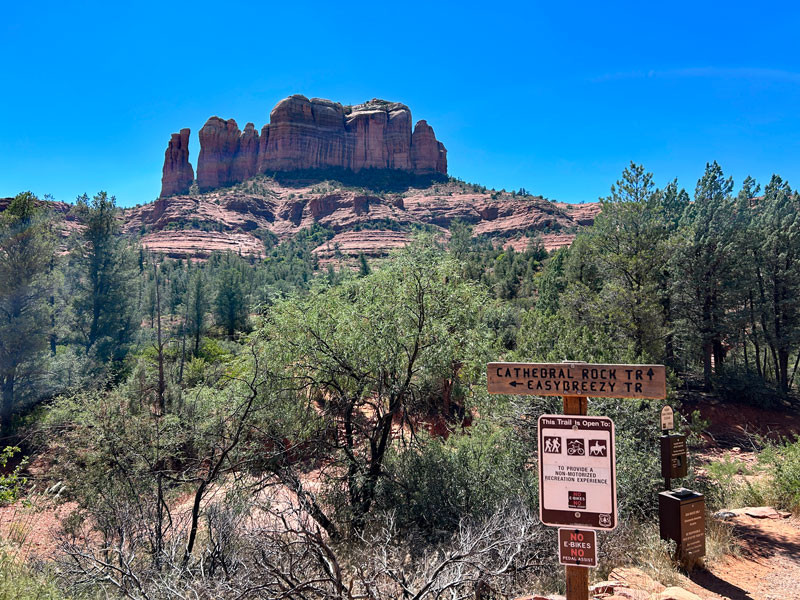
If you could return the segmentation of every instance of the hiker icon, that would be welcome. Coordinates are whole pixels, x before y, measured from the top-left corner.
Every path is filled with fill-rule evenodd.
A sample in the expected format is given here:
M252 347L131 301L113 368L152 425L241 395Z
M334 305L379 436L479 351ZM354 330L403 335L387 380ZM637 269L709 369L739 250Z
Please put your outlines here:
M561 453L561 437L544 437L544 453Z

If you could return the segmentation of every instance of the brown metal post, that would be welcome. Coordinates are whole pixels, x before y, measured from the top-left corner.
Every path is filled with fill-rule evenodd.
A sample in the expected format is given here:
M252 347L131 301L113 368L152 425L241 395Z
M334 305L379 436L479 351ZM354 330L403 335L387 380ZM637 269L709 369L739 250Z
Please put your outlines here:
M566 600L589 600L589 569L586 567L574 566L566 566ZM584 396L563 396L563 410L565 415L586 415L588 411L588 398Z

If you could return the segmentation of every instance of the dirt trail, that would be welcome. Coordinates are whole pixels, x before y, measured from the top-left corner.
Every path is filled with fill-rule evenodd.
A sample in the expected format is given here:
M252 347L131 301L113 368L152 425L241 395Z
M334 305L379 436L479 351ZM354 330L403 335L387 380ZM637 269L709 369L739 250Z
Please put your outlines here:
M735 600L800 600L800 519L783 519L755 518L741 514L732 519L738 547L738 556L729 556L709 566L708 570L694 570L683 587L703 598Z

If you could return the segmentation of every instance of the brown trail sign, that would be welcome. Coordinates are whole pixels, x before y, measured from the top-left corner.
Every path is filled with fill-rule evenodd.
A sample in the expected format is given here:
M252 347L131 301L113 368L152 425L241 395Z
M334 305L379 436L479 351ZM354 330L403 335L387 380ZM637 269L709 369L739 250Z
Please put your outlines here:
M496 362L487 364L487 380L489 394L518 394L548 396L563 396L564 415L586 415L588 408L587 396L614 398L635 398L662 399L666 397L666 374L664 365L611 365L574 362L556 363L514 363ZM566 567L566 600L589 600L588 569L575 565ZM581 502L580 494L572 499L573 504Z
M660 399L666 397L666 380L665 367L661 365L615 365L576 363L513 363L497 362L487 364L488 392L498 394L519 394L549 396L588 396L614 398L639 398Z

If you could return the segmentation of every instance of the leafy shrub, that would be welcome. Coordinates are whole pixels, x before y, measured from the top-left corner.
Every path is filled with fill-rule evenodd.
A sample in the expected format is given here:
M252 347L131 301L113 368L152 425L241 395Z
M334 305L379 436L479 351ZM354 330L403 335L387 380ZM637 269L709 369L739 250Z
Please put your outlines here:
M520 498L527 506L533 506L536 489L534 470L526 469L526 452L511 430L480 423L466 432L450 435L446 440L419 434L419 449L397 450L390 455L387 466L389 476L385 478L377 504L386 511L394 511L396 522L400 530L411 527L431 538L443 537L456 530L463 518L478 519L486 518L509 498Z
M778 401L782 396L777 386L766 381L755 372L743 371L735 371L728 369L722 374L714 378L714 387L721 399L727 402L745 404L765 408L771 408L777 405Z
M746 465L740 461L727 458L720 461L713 461L707 465L709 484L704 490L711 508L724 508L729 509L747 506L756 506L765 504L764 494L760 486L752 484L748 481L739 477L751 474Z
M64 600L66 597L63 590L48 575L35 572L20 562L18 558L4 551L0 551L0 598L12 600Z
M12 503L18 498L20 489L26 482L26 478L20 476L20 469L25 463L24 459L10 474L4 475L0 475L0 505ZM20 452L20 448L13 446L6 446L0 453L0 468L5 469L8 462L16 453Z
M772 464L772 492L775 498L775 503L780 507L796 513L800 511L800 439L796 439L794 443L787 443L770 449L765 452L767 458Z

